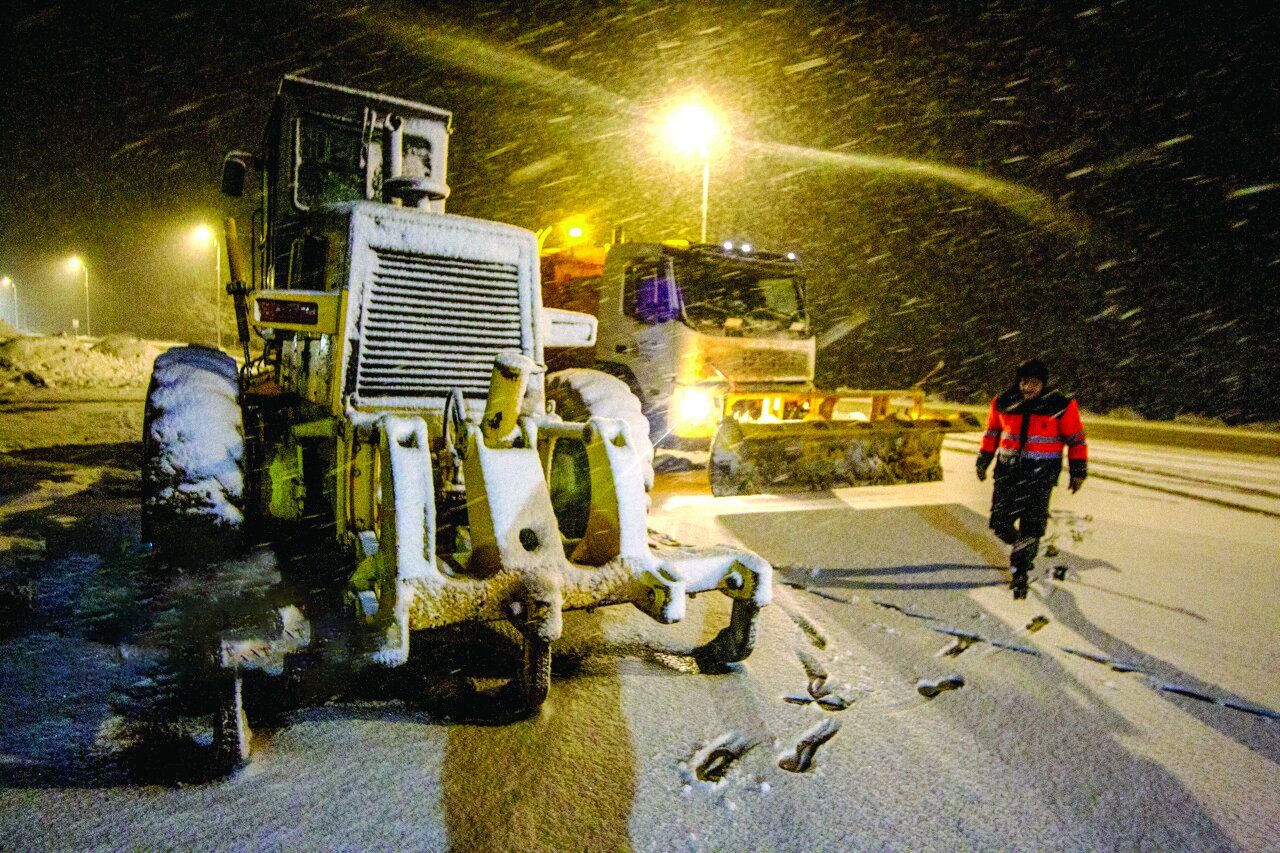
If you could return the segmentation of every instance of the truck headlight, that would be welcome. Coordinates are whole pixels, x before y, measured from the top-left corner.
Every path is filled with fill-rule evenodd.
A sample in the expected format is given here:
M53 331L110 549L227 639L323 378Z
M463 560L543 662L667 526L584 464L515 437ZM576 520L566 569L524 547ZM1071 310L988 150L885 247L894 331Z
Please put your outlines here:
M676 435L689 438L700 437L708 437L713 434L718 420L717 399L713 392L705 388L682 386L678 386L674 392L671 410L674 416L672 427Z

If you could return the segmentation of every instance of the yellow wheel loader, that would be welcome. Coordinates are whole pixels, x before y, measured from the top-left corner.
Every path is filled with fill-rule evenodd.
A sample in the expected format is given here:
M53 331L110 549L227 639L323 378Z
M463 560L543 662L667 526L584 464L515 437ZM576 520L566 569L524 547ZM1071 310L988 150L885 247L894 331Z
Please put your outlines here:
M350 654L368 663L394 667L408 660L415 632L472 622L510 622L522 637L523 654L515 679L526 707L536 708L548 694L552 644L562 633L562 611L629 602L662 624L681 620L687 596L718 589L732 600L730 625L698 653L714 663L744 659L751 652L759 608L771 600L771 566L744 549L654 547L647 536L647 489L652 483L652 453L639 405L623 382L592 370L546 376L544 346L591 346L597 322L589 316L542 306L537 235L509 225L445 214L449 113L424 104L289 76L280 84L260 154L231 153L224 164L223 193L239 197L250 168L261 175L261 205L253 217L251 262L246 262L231 218L226 241L245 361L195 345L172 350L158 358L148 398L144 443L143 535L187 579L246 560L208 564L209 558L242 553L249 541L329 541L339 571L319 567L292 585L330 588L351 626ZM243 696L246 673L277 674L332 627L272 575L247 583L238 568L226 580L232 591L189 598L183 612L209 629L204 661L200 683L213 688L214 752L231 764L247 757L250 737ZM249 329L263 340L260 356L250 352Z
M543 287L547 304L588 313L599 319L593 366L625 381L642 402L655 444L687 449L710 449L710 487L715 496L941 480L940 448L945 431L975 429L977 422L967 415L945 416L924 411L924 390L820 390L814 385L816 344L806 304L804 271L795 254L760 251L747 244L692 244L686 241L626 242L619 238L605 247L569 245L542 249ZM568 361L581 362L581 356L566 354Z

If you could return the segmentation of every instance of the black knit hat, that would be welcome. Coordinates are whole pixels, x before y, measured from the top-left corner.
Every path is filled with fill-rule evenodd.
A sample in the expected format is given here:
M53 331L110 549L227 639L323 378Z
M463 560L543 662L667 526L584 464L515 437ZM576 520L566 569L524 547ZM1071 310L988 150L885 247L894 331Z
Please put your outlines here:
M1017 381L1026 378L1033 378L1038 379L1043 383L1047 384L1049 376L1049 372L1045 363L1038 359L1030 359L1021 363L1018 367L1016 373Z

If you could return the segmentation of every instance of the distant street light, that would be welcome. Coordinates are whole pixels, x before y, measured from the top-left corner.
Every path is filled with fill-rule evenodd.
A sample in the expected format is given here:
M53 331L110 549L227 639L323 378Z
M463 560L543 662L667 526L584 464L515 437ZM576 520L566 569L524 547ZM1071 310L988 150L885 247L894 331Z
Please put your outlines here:
M91 328L89 294L89 277L87 265L79 256L73 255L68 261L68 266L73 269L83 269L85 298L86 316L85 321L86 337L92 337Z
M193 238L202 246L211 244L213 249L215 274L214 281L214 310L218 349L221 350L223 345L221 300L222 290L220 264L219 242L214 232L207 225L200 225L194 231Z
M709 184L709 145L719 132L718 121L709 108L697 101L691 100L676 107L668 116L664 126L666 139L681 152L698 154L702 158L703 171L700 242L705 243L707 239Z
M8 275L0 277L0 286L8 287L12 288L13 308L13 320L15 328L21 328L19 313L19 308L16 284Z

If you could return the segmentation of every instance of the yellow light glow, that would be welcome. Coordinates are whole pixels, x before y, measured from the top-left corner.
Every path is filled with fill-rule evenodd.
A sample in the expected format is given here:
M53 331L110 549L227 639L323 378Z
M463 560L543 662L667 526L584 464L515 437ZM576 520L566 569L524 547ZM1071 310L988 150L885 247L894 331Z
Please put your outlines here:
M202 224L193 229L192 239L197 245L204 246L216 243L216 238L213 232L207 225Z
M76 255L72 255L67 262L68 266L72 269L79 269L84 266L84 262Z
M664 124L663 135L676 149L685 153L704 153L712 140L719 134L719 123L712 111L700 101L691 99L676 106L667 116Z
M577 214L565 218L557 224L562 237L563 245L567 247L588 244L590 235L586 220L586 216L582 214Z
M684 386L675 388L672 410L674 414L673 432L678 436L686 438L710 437L714 432L717 419L716 399L711 391L701 388Z

